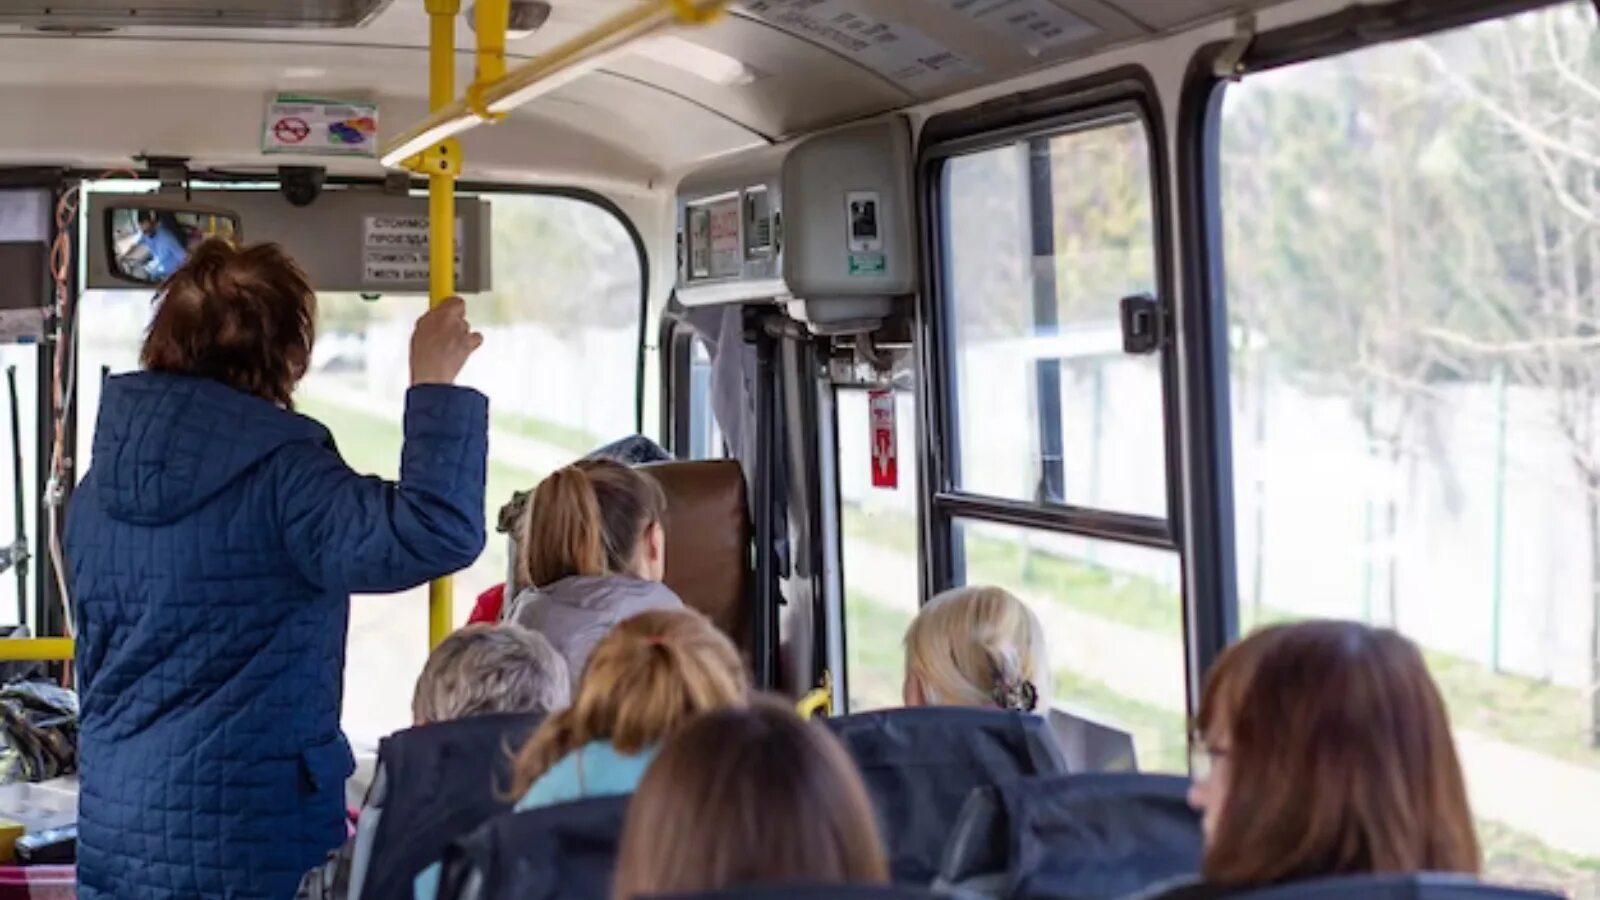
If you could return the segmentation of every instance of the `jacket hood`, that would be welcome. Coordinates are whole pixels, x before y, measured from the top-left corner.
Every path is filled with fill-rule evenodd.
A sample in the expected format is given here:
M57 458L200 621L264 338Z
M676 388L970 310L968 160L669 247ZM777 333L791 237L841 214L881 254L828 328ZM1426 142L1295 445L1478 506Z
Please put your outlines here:
M110 517L128 523L154 525L178 520L205 503L286 444L309 440L332 447L331 434L320 423L209 379L161 373L142 372L111 377L104 386L94 439L90 478L94 479L99 499Z
M536 598L567 607L597 611L652 608L660 606L682 606L681 601L674 592L663 583L645 580L629 576L606 575L602 576L572 576L541 588L525 590L517 603L531 602Z

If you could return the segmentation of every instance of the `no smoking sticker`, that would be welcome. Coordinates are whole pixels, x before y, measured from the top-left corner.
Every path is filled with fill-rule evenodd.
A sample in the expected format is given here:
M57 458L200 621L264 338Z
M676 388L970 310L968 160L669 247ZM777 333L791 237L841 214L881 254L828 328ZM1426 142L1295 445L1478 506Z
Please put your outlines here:
M262 134L262 153L291 153L299 155L349 156L375 156L377 152L378 109L376 104L366 101L332 99L280 94L269 101Z
M309 124L302 118L291 116L282 118L275 122L272 129L274 137L281 142L287 144L299 144L305 141L311 130Z

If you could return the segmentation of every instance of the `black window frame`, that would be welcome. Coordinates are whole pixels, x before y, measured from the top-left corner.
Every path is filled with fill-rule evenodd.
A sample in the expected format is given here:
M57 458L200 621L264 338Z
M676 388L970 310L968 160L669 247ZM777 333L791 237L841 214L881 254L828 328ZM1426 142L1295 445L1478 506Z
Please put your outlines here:
M1186 488L1184 439L1180 429L1179 336L1172 326L1160 352L1164 454L1167 502L1163 518L1088 507L1012 500L959 490L955 478L959 463L958 414L953 365L955 349L943 246L944 164L952 158L1033 138L1044 138L1134 119L1142 124L1147 138L1157 294L1165 320L1175 324L1179 307L1172 227L1174 209L1165 114L1153 76L1140 65L1113 68L1086 78L1002 98L929 119L923 131L917 167L925 287L917 298L918 390L922 399L918 433L923 599L965 581L963 550L956 536L957 520L990 522L1171 551L1180 566L1186 635L1196 630L1185 535ZM1191 685L1197 661L1190 646L1186 650ZM1187 691L1192 711L1195 691Z
M1191 674L1194 690L1222 650L1240 635L1234 531L1232 441L1227 305L1221 202L1221 117L1226 86L1238 78L1218 73L1218 63L1235 42L1223 39L1201 47L1192 57L1184 79L1177 114L1176 162L1182 314L1177 323L1180 341L1186 348L1183 374L1193 400L1182 412L1193 455L1188 473L1190 505L1183 512L1196 539L1184 564L1196 573L1194 632L1185 636L1201 665ZM1562 4L1569 0L1400 0L1381 6L1357 6L1252 36L1237 69L1238 77L1332 57L1385 43L1411 39Z

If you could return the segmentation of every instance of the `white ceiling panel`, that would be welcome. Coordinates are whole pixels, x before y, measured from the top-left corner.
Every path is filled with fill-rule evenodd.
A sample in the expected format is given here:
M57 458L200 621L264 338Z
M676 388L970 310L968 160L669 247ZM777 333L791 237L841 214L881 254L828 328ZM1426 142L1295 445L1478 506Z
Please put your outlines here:
M507 135L515 133L530 170L582 161L572 148L611 146L613 155L589 153L598 175L601 161L646 178L763 141L780 139L1005 81L1182 26L1224 16L1242 5L1266 6L1269 0L736 0L733 14L708 27L681 31L667 52L630 52L525 109L496 137L482 139L502 165ZM259 122L265 98L275 91L382 98L382 131L392 135L410 124L412 103L425 99L428 25L422 0L393 0L360 28L222 28L122 27L107 35L40 34L17 24L0 24L0 101L39 112L27 140L0 138L0 165L10 161L7 148L54 146L82 130L68 121L103 109L105 96L143 92L142 132L178 134L208 120L208 111L168 100L205 88L206 103L224 95L245 108L230 111L227 122ZM632 5L638 0L553 0L553 12L542 30L509 46L512 57L531 57ZM464 19L458 21L458 88L471 80L473 32ZM194 141L197 146L230 146L230 159L257 139L253 125L247 133ZM354 8L372 0L239 0L235 8L259 2ZM42 5L44 0L0 0L0 11ZM9 94L48 90L51 105ZM551 143L523 139L555 124ZM81 5L108 7L112 0L83 0ZM172 0L203 7L203 0Z

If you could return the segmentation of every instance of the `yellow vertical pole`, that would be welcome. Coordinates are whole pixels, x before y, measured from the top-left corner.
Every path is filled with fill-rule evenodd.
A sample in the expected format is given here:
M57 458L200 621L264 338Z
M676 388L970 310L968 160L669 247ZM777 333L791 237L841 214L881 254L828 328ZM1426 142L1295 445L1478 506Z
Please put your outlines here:
M430 237L430 307L437 305L455 293L455 175L460 160L445 160L431 168L428 176ZM456 18L460 11L460 0L424 0L430 23L430 110L438 110L455 102L455 38ZM448 576L431 582L429 592L429 647L436 647L453 630L453 580ZM434 152L454 152L459 145L449 141Z

